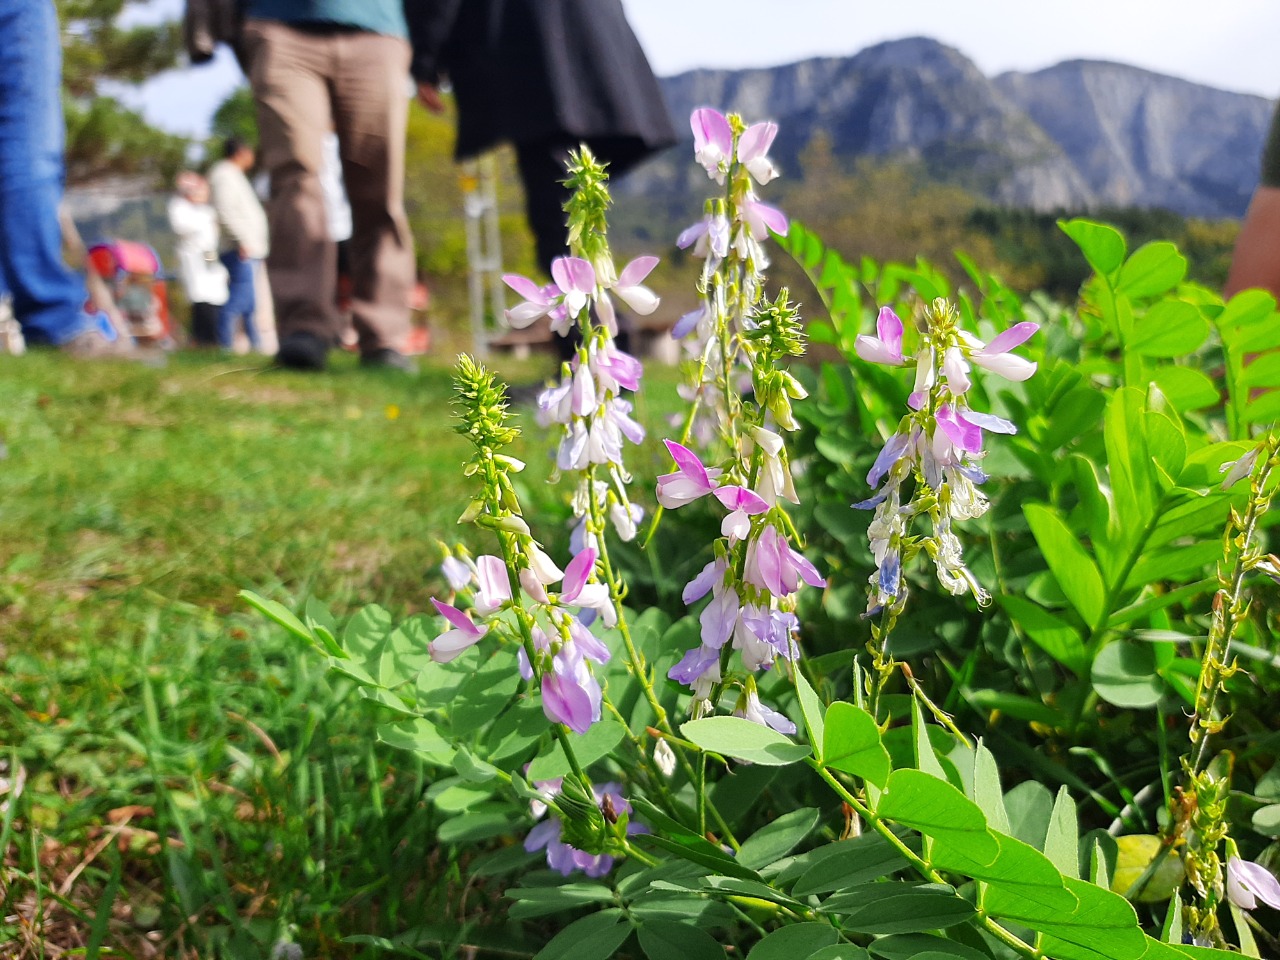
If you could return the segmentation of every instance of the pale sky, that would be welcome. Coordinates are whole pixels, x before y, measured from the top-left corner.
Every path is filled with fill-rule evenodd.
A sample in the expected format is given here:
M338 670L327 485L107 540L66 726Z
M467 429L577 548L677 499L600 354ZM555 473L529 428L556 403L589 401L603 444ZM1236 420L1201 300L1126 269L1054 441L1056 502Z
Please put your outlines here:
M778 0L623 0L627 14L658 75L669 75L698 67L746 67L776 65L816 56L847 56L882 40L924 35L958 48L990 76L1009 69L1029 71L1080 58L1118 61L1221 88L1273 98L1280 96L1280 2L1272 0L1106 0ZM241 80L231 56L224 50L212 65L171 72L125 94L153 122L180 133L204 135L215 108ZM138 20L179 15L182 0L153 0L140 5L129 17Z

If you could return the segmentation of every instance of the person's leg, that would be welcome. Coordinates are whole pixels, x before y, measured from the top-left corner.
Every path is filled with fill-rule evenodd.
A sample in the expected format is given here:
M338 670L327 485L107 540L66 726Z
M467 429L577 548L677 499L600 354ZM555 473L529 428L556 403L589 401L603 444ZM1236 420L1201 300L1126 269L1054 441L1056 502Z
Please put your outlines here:
M220 309L218 305L205 302L191 303L191 338L193 346L202 347L218 346L217 329Z
M570 145L558 139L516 143L517 164L526 200L526 218L535 240L536 255L540 267L549 274L551 261L567 254L567 215L563 207L572 192L563 183L567 175L565 163L569 155ZM557 337L554 343L561 361L572 360L581 342L580 332L575 325L567 336Z
M516 143L517 164L526 200L526 219L535 239L537 259L540 267L549 272L551 260L566 254L567 227L564 206L570 196L570 192L563 182L567 176L565 162L573 145L559 140L540 140Z
M329 80L334 36L299 31L279 23L249 20L244 28L244 47L249 64L250 79L258 107L261 162L270 175L270 197L266 205L270 229L270 253L267 259L277 328L281 342L295 334L311 335L330 345L336 336L336 318L331 294L335 281L335 251L329 236L319 175L323 135L330 125Z
M242 264L243 276L242 280L244 287L242 294L242 322L252 350L256 353L260 353L262 348L262 342L255 323L256 305L256 260L244 260Z
M83 308L87 295L83 279L66 267L61 257L62 237L57 213L63 187L64 129L60 97L60 41L54 5L43 1L0 5L0 35L7 38L5 54L0 59L0 262L13 299L13 311L29 341L57 344L66 342L89 327Z
M350 246L353 287L352 312L362 355L369 357L383 350L400 350L410 322L409 301L414 282L414 248L403 205L405 134L407 120L409 47L405 41L364 31L337 36L339 56L332 79L334 122L353 221L353 233Z
M228 298L219 308L216 329L216 338L219 346L225 350L230 350L234 344L235 321L242 311L242 300L240 270L243 263L237 251L228 251L221 254L220 259L228 274Z

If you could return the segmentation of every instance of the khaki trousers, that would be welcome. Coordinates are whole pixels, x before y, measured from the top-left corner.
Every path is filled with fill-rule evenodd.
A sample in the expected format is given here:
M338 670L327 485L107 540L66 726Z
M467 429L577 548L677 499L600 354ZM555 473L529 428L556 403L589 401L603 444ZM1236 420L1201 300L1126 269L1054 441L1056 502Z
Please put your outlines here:
M339 331L336 307L336 246L329 236L320 179L323 137L332 128L337 134L345 184L352 211L353 320L364 355L385 348L400 349L410 321L409 304L415 278L413 243L404 210L404 164L409 85L410 48L406 40L358 30L310 30L272 21L249 19L244 28L244 50L258 110L261 162L270 176L270 197L266 206L270 229L270 252L267 261L279 337L303 331L336 345Z

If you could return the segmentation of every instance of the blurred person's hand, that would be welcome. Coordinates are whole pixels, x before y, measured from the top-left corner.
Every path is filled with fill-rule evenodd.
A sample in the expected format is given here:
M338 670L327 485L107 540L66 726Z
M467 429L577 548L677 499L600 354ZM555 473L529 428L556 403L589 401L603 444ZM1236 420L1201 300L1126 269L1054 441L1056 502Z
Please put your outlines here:
M423 82L418 84L418 99L426 109L435 114L443 114L446 108L437 86L431 83Z

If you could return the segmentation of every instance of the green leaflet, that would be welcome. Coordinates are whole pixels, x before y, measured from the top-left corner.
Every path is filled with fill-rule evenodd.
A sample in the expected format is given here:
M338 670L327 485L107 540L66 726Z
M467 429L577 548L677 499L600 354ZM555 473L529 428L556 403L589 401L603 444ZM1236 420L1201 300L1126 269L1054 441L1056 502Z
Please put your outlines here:
M785 765L798 762L811 754L810 747L795 743L783 735L767 727L742 718L729 716L715 716L687 722L680 727L683 735L705 751L764 765Z
M824 765L861 777L881 787L885 787L890 771L890 757L882 743L879 730L873 718L863 709L847 702L835 702L826 711L822 744L822 761Z

